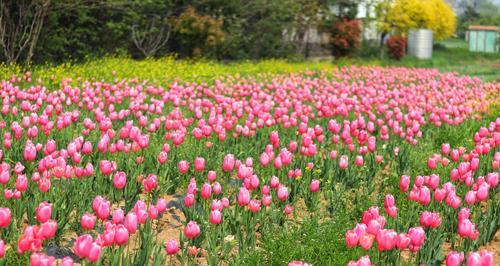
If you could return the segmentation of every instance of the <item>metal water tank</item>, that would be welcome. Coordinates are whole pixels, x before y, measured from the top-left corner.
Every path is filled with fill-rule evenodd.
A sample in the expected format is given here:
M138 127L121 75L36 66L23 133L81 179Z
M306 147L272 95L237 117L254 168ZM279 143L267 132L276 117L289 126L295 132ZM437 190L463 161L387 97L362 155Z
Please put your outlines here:
M432 58L433 42L433 35L432 30L424 29L412 29L414 30L409 30L408 35L408 54L412 55L420 59L428 59Z

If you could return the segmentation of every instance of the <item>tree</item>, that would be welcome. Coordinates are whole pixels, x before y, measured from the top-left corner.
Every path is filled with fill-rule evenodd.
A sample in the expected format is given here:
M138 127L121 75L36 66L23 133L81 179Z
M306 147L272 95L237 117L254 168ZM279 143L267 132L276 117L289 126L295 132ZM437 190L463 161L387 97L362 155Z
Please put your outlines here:
M377 8L378 27L383 32L387 32L394 31L403 35L407 35L409 29L424 28L432 30L435 39L440 40L453 36L456 28L456 20L455 15L452 9L447 3L442 0L395 0L393 1L385 1L379 4Z
M172 19L173 31L180 44L181 43L183 52L188 56L200 57L216 47L224 41L225 34L222 30L223 20L214 18L210 16L198 14L193 7L189 6L186 10L177 17Z
M22 56L25 55L25 59L28 63L33 55L34 48L35 48L46 16L51 4L51 0L2 0L0 3L0 44L2 51L2 55L8 63L19 61Z
M171 1L159 0L146 0L134 2L132 7L134 15L132 20L130 20L131 34L132 40L136 48L146 57L150 57L156 55L157 52L166 45L170 37L171 27L168 21L169 16L173 7Z

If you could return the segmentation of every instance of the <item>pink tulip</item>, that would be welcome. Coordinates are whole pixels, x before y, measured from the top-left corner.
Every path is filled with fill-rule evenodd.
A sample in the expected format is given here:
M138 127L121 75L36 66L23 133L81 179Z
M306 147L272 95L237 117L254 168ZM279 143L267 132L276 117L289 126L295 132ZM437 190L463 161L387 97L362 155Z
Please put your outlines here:
M260 201L258 200L253 200L255 199L251 200L249 204L249 208L251 212L256 213L259 211L260 207Z
M410 245L411 241L411 240L408 234L404 233L400 233L397 238L396 243L396 245L399 250L403 250L407 248Z
M212 191L213 191L215 195L219 195L222 191L222 187L218 182L214 182L212 185Z
M86 230L90 230L94 228L96 221L96 217L93 215L89 213L85 213L81 218L81 221L80 221L82 228Z
M453 251L446 256L445 265L448 266L459 266L461 265L463 260L464 260L464 256L463 252L457 253L459 252Z
M89 261L94 262L98 261L101 255L102 251L102 247L99 245L93 242L90 248L89 253L87 257Z
M292 261L288 263L287 266L311 266L311 265L305 262L301 261Z
M124 172L118 171L120 172L116 172L113 178L113 184L116 189L122 189L125 187L126 183L126 175Z
M441 151L443 155L448 155L450 152L450 144L446 143L443 143L441 146Z
M128 242L129 234L128 230L126 229L124 225L119 224L115 229L114 240L114 242L118 245L123 245L127 243Z
M113 211L112 217L112 221L114 224L118 224L122 223L125 217L124 211L121 209L115 209L117 210Z
M408 230L408 236L410 237L411 245L416 246L421 246L424 242L426 236L425 232L422 227L413 227Z
M353 247L357 246L358 242L360 238L356 232L352 230L347 230L345 238L347 247L353 248Z
M208 172L207 177L208 181L213 182L216 180L216 172L211 170L211 171Z
M390 230L382 229L383 230L379 230L376 236L376 239L379 251L387 250L391 250L395 248L396 246L398 235L394 230Z
M37 151L35 146L31 141L27 141L24 152L24 160L30 162L35 160Z
M156 175L152 174L149 174L146 179L143 180L143 184L144 192L148 193L155 189L157 185L157 179Z
M343 155L340 157L339 166L342 169L347 169L348 167L348 159L347 155Z
M437 202L442 202L446 197L447 193L445 189L443 189L437 188L434 192L434 200Z
M179 172L182 174L187 173L189 169L189 162L188 162L184 160L183 160L178 163Z
M373 235L369 234L366 234L360 237L362 238L359 239L359 243L362 249L363 248L365 250L370 250L372 246L373 242L375 238Z
M5 245L4 241L0 239L0 258L3 258L5 255Z
M194 162L194 167L196 171L201 172L204 170L205 166L205 159L201 157L197 157Z
M277 195L279 200L281 201L285 201L288 197L288 191L287 187L283 186L281 186L278 188Z
M101 160L99 164L100 169L103 175L107 175L111 174L112 170L113 172L115 167L114 168L113 162L111 162L107 160Z
M178 253L179 249L179 247L177 241L173 239L170 239L166 244L166 253L169 255L174 255Z
M184 198L184 205L189 208L194 205L195 201L195 198L193 194L187 194Z
M250 193L246 188L242 187L243 188L240 188L237 199L239 205L243 207L244 206L248 205L250 202Z
M50 220L40 225L39 231L38 233L40 238L43 239L48 239L54 237L55 234L57 230L57 222L53 220Z
M228 154L224 157L223 166L223 170L227 172L228 172L232 171L235 165L235 159L233 155L232 154Z
M73 266L74 264L73 259L69 257L64 257L61 262L60 266Z
M280 182L278 178L279 177L273 176L272 175L270 182L271 187L275 189L277 189L279 187L280 183Z
M313 179L310 184L310 191L313 193L317 192L318 190L319 192L320 184L319 180Z
M36 216L37 220L41 223L44 223L48 221L51 217L51 210L52 205L47 202L44 202L40 203L36 210Z
M92 248L93 240L91 235L85 234L86 235L79 236L76 240L74 246L74 252L77 256L81 258L85 258L89 256L90 250Z
M136 232L138 227L138 219L136 214L132 212L130 212L125 216L124 225L126 229L127 229L130 234L132 234Z
M201 197L204 199L209 199L211 196L212 190L212 186L210 184L206 183L204 184L203 185L201 191Z
M211 224L217 225L221 223L222 219L222 215L220 211L218 210L213 210L210 212L210 216L209 219Z
M200 229L198 225L195 221L191 221L185 226L184 231L185 236L189 239L193 239L197 237L200 233Z
M10 226L9 225L11 221L11 210L8 208L3 207L1 208L0 209L0 228L4 228L8 226Z
M158 154L157 159L157 161L162 165L167 162L168 158L168 153L164 151L162 151Z
M472 191L468 191L465 196L465 202L470 205L473 205L476 201L476 192L471 190Z
M364 161L362 156L358 156L360 155L356 156L355 160L355 164L357 167L361 167L362 166Z
M407 192L410 184L410 177L406 175L402 175L404 176L401 176L399 186L401 191L406 192Z

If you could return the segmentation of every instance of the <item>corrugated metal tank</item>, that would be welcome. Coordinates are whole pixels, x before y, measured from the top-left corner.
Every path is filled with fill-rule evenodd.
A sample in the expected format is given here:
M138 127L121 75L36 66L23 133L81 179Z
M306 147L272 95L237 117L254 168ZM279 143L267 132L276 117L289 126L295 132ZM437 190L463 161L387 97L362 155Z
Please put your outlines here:
M416 29L412 30L409 30L408 35L408 54L416 57L420 59L428 59L432 58L433 42L433 35L432 30L424 29Z

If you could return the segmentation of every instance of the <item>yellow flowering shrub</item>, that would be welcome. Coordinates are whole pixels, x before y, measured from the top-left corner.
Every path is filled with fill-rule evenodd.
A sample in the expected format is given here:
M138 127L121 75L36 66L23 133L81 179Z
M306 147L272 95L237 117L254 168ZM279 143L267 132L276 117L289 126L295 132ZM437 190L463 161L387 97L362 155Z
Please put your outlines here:
M392 1L384 1L379 4L377 8L378 25L380 30L385 31L395 30L398 33L406 35L409 29L415 29L420 28L431 29L433 32L434 39L439 40L445 39L453 36L456 28L456 17L451 7L443 0L394 0Z

